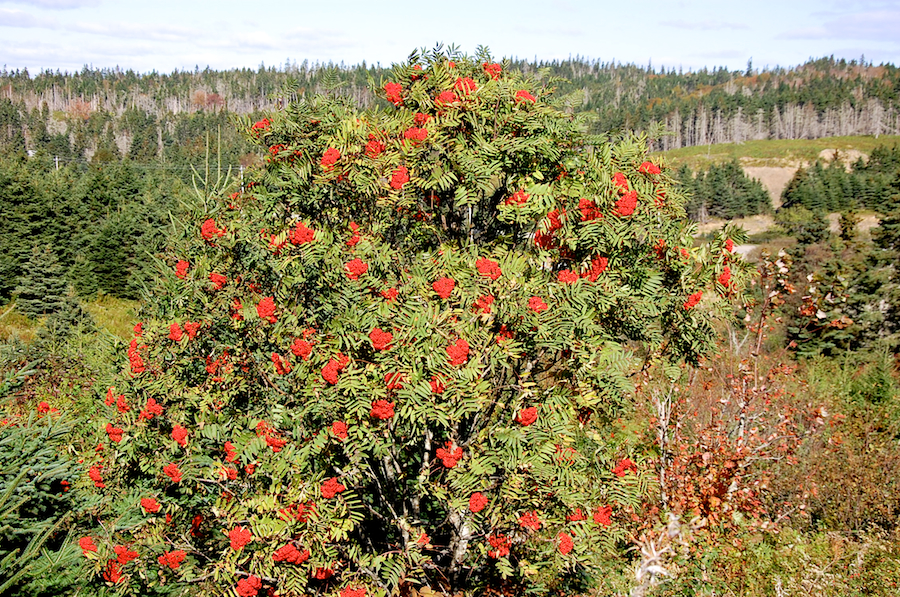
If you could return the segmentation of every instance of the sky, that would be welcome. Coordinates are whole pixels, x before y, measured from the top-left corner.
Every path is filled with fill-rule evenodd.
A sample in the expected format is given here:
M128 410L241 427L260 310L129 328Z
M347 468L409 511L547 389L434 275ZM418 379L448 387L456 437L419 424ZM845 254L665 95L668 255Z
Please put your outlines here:
M451 1L297 0L277 2L265 0L0 0L0 64L8 69L79 71L84 67L129 69L140 72L206 69L254 68L295 62L391 65L405 60L412 50L450 44L471 55L480 44L489 48L496 59L507 57L547 60L575 57L687 70L723 66L731 70L744 70L751 59L754 68L798 66L811 58L834 57L900 65L900 0L765 0L745 2L722 0L560 0L543 2L499 0L457 0Z

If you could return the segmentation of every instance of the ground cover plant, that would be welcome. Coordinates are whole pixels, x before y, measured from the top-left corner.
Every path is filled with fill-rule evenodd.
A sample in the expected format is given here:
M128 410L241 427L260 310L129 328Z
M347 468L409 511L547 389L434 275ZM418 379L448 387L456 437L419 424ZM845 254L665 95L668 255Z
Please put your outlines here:
M86 577L95 591L122 594L190 593L384 595L416 589L468 593L581 591L591 589L609 557L620 552L653 491L651 467L612 432L616 418L628 412L634 374L653 366L678 376L680 363L694 362L713 346L713 316L729 311L727 298L740 290L746 267L732 255L733 239L724 234L696 249L684 220L684 200L668 172L649 159L642 139L586 136L578 121L548 101L552 89L494 63L484 52L474 57L438 51L413 55L374 88L393 107L383 111L360 111L346 98L321 96L301 101L244 128L269 156L229 197L204 197L203 208L181 223L156 291L121 360L123 373L93 401L91 431L80 445L84 474L72 485L90 504L78 530Z

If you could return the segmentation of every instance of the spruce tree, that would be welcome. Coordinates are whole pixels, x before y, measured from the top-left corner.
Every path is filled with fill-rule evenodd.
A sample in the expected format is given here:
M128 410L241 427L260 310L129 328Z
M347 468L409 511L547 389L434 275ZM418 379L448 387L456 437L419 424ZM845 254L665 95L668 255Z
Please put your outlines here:
M841 213L840 224L840 238L844 241L849 243L855 240L857 236L857 226L860 220L857 212L854 208Z
M691 218L702 221L708 216L729 219L749 216L771 211L771 204L768 194L759 181L749 178L737 160L721 164L713 164L704 172L699 173L696 178L692 177L690 169L685 165L678 171L677 176L682 183L689 198L686 208Z
M52 246L47 245L42 248L36 246L32 251L30 260L26 263L22 274L19 279L19 284L15 289L17 308L19 312L31 318L35 318L55 313L65 306L68 283L62 267Z
M84 307L71 286L58 309L43 320L42 326L38 329L35 340L35 347L50 353L58 354L60 348L64 347L66 342L79 333L84 334L96 331L94 318Z
M890 203L887 206L887 212L880 222L879 226L873 233L873 239L875 243L879 248L896 253L900 253L900 194L896 194L891 197Z
M92 163L99 164L121 160L121 153L115 139L114 127L111 122L107 127L102 140L98 142L98 147L91 159Z
M826 239L829 234L829 225L825 212L811 210L801 205L794 207L780 209L775 216L775 223L787 234L796 237L799 244L804 245L820 242Z
M72 519L72 511L76 509L77 498L69 488L82 471L65 449L77 420L42 403L26 417L19 418L15 424L0 425L0 595L32 597L58 595L78 584L77 573L81 552L74 543L66 540L66 526Z
M894 194L886 209L887 213L881 220L879 227L873 231L873 240L876 247L867 255L866 266L852 284L853 293L850 303L850 314L859 327L857 343L862 346L884 345L895 354L900 346L900 275L896 264L900 261L900 194Z

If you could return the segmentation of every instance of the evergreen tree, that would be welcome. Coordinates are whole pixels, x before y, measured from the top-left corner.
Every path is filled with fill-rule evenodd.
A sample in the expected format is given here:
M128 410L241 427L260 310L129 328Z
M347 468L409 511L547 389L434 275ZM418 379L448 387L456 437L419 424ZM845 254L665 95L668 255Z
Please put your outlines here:
M96 327L94 318L84 307L71 286L57 310L45 318L37 332L34 346L39 350L43 350L52 354L60 354L59 348L65 345L67 341L75 335L96 332Z
M748 177L737 160L720 164L713 164L705 171L693 177L689 168L684 165L677 173L678 179L692 195L687 204L687 212L692 219L703 221L709 216L726 219L739 218L771 211L771 202L768 193L759 181Z
M826 239L829 234L829 224L825 213L821 211L813 211L802 206L779 209L775 216L775 222L786 234L796 237L799 244L804 245L820 242Z
M702 223L707 221L709 217L709 206L707 202L707 193L700 189L703 182L703 176L696 176L687 164L682 164L676 172L675 176L682 190L688 198L686 204L686 211L689 217Z
M0 161L0 241L0 297L9 299L26 262L30 257L30 252L35 242L42 242L42 230L39 224L46 216L48 210L45 204L46 195L43 188L18 161Z
M895 195L891 197L891 204L887 207L891 208L881 220L878 228L873 233L873 239L876 245L882 249L900 254L900 195Z
M31 259L27 262L19 279L19 285L15 288L17 309L20 313L33 318L58 312L65 306L68 284L64 271L57 258L52 246L46 245L42 248L37 246L32 250Z
M78 506L74 493L67 490L80 474L80 467L67 452L66 447L77 420L73 416L53 410L48 406L36 408L13 424L0 424L0 595L11 597L34 597L59 595L77 585L77 571L82 557L76 543L66 540L66 528Z
M29 135L31 142L31 149L36 150L46 149L50 142L50 135L47 128L47 121L49 117L49 112L45 110L46 115L34 107L29 115L28 122ZM43 105L45 109L47 105L45 101Z
M88 242L84 260L73 274L79 291L86 294L98 292L122 298L137 299L143 286L155 273L151 256L159 253L164 246L169 197L164 191L152 192L148 202L143 197L125 204L96 227Z
M91 160L93 164L117 161L121 159L121 153L115 139L113 127L110 123L98 144L98 148L93 155Z
M857 226L860 220L860 219L855 209L851 209L842 213L841 212L840 225L840 238L846 242L851 242L855 240L857 236Z
M136 108L131 108L122 115L122 126L131 133L132 139L128 154L129 159L137 161L154 161L159 153L159 133L155 116L149 114Z
M2 98L0 101L0 149L6 154L25 153L26 150L22 119L18 109L9 98Z
M887 213L881 220L879 227L873 231L874 248L866 257L866 266L852 284L853 293L851 302L852 316L859 327L858 346L884 345L895 354L900 347L900 273L897 266L900 261L900 194L895 194L891 198Z
M792 207L800 205L814 211L819 210L830 213L863 207L883 212L891 194L891 182L896 175L897 164L900 160L900 149L879 146L874 149L868 162L859 159L848 173L841 161L836 158L826 168L820 160L808 168L799 169L783 191L782 198L783 207Z

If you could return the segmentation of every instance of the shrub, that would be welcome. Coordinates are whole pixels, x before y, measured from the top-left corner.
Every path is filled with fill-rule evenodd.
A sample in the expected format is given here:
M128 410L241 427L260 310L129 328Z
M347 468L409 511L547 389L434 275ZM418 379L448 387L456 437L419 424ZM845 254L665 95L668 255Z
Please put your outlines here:
M829 237L829 224L825 212L810 210L803 206L783 207L776 212L775 221L779 228L785 233L796 237L799 244L804 245L821 242Z
M744 273L724 235L696 250L683 224L683 201L667 173L648 161L643 140L588 138L571 117L552 106L549 89L493 64L487 55L475 59L436 52L394 67L392 80L376 87L389 108L363 113L341 96L298 102L245 129L270 156L244 187L186 225L184 236L173 248L147 320L136 328L122 376L106 396L92 430L105 449L84 455L86 471L78 490L104 496L94 516L105 524L83 528L98 550L87 550L89 576L132 593L178 591L298 594L384 595L417 586L468 592L500 587L514 591L581 590L592 584L626 537L628 525L649 494L652 475L640 458L609 438L609 424L625 410L631 375L646 364L694 361L712 345L711 313L728 307L719 297L739 289ZM137 553L123 562L116 547Z
M880 528L888 532L896 532L900 518L900 493L897 480L900 476L900 454L896 439L900 433L900 419L895 399L900 390L894 357L887 353L847 353L842 359L810 361L805 375L811 382L807 395L815 399L821 396L824 405L815 412L819 420L828 422L821 433L809 437L798 452L798 460L795 466L775 470L778 489L789 500L804 504L797 522L813 525L816 529L858 532Z

